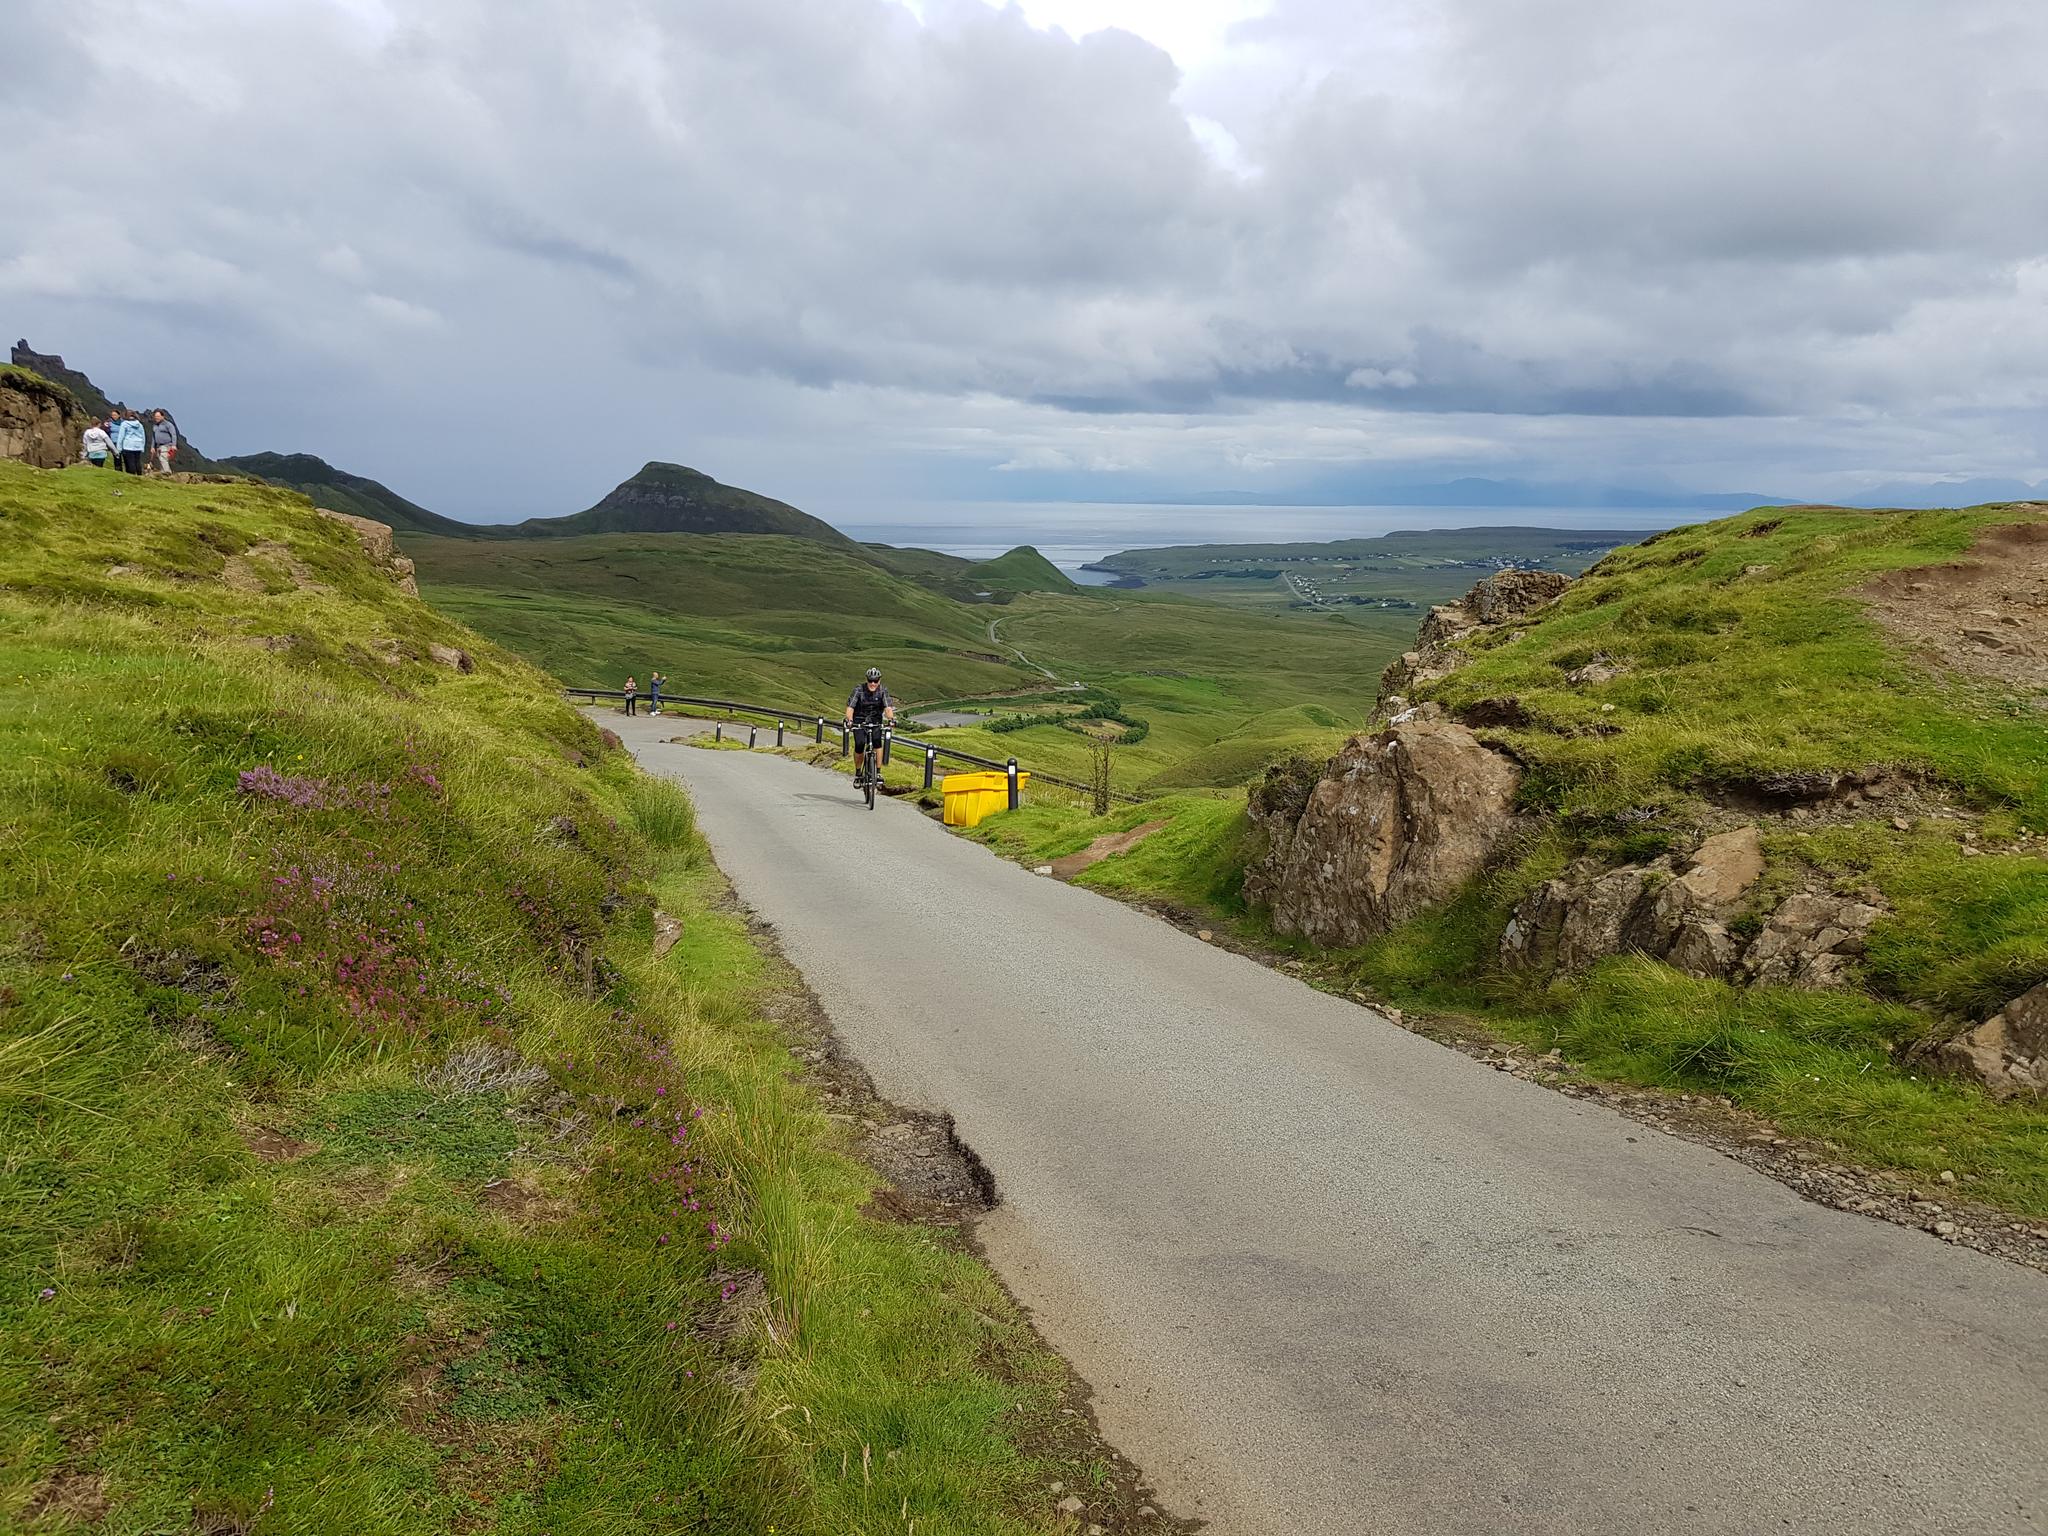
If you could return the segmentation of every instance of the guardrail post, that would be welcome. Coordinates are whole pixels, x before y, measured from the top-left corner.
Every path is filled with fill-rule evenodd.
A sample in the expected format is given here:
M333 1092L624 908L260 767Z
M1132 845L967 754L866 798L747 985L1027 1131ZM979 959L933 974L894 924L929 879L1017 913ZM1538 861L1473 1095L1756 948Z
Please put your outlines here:
M1006 767L1007 779L1008 809L1013 811L1019 808L1020 801L1019 784L1019 765L1017 760L1013 757L1008 760Z
M935 775L936 752L931 747L926 747L924 753L924 765L923 788L929 790L934 787Z
M784 721L778 720L776 731L776 745L778 749L784 746Z
M823 732L825 723L823 717L818 717L816 723L816 731L814 740L818 744L822 744L823 738Z
M750 750L756 746L757 738L757 727L750 725L749 727L748 746Z
M850 755L850 733L848 727L842 722L839 726L839 731L841 738L841 754L842 758Z
M890 764L893 738L893 728L885 723L882 738L880 763L885 767Z

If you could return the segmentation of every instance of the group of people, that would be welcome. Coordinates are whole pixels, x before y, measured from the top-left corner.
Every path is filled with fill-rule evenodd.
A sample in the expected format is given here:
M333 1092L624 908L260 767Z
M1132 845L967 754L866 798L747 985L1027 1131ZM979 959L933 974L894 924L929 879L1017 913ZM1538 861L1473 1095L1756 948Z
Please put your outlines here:
M163 409L154 410L147 425L137 411L116 407L104 422L95 422L82 433L81 460L102 468L109 467L134 475L171 472L178 448L178 436L175 424Z
M661 712L661 691L668 681L665 675L656 671L649 674L649 714L658 716ZM626 715L635 716L639 690L635 678L630 676L626 679L623 691Z

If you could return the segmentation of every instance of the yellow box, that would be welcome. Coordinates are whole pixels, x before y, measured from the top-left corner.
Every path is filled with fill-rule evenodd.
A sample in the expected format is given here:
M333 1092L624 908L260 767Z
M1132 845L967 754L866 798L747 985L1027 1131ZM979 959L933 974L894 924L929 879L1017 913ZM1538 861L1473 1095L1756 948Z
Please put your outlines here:
M944 824L948 826L973 827L986 817L1006 810L1008 803L1007 773L984 771L980 772L945 775L941 782ZM1026 771L1017 775L1020 790L1030 777Z

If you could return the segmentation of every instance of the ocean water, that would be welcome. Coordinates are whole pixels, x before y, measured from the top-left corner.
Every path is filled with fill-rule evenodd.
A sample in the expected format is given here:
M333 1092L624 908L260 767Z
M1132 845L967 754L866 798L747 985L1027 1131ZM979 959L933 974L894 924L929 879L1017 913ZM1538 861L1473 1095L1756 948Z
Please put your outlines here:
M1488 526L1618 529L1661 528L1725 514L1671 509L1520 507L1270 507L1063 503L972 503L900 508L885 521L842 520L841 528L856 539L934 549L972 559L987 559L1028 543L1080 583L1101 585L1111 578L1080 567L1121 550L1210 543L1320 542L1403 531Z

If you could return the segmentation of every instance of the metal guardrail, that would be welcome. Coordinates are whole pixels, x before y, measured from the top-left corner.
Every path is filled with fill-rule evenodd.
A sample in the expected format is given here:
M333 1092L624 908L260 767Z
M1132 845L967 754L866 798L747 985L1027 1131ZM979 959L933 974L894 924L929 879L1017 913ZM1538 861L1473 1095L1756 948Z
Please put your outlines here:
M729 713L759 716L776 722L778 747L784 745L788 721L813 725L814 741L822 744L827 728L839 732L842 757L851 751L850 735L844 723L809 710L787 709L741 701L662 693L660 703L722 709ZM997 761L920 739L917 733L898 726L884 733L883 763L890 762L894 736L900 733L924 758L924 788L934 788L936 763L939 757L1010 775L1010 808L1016 808L1018 801L1017 776L1021 770L1018 758ZM625 700L624 689L564 687L563 692L569 698ZM1029 769L1031 779L1092 796L1094 786ZM1125 804L1142 804L1141 798L1111 790L1110 800ZM652 694L638 694L637 698L653 704ZM755 744L751 732L749 746Z

